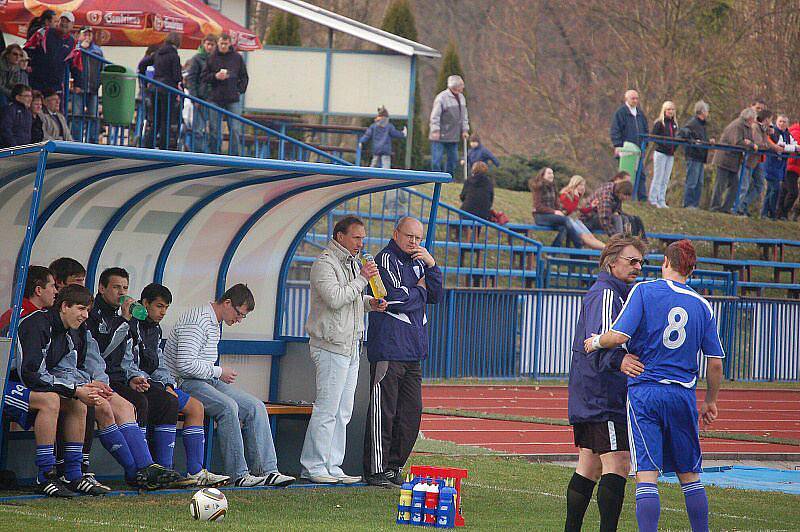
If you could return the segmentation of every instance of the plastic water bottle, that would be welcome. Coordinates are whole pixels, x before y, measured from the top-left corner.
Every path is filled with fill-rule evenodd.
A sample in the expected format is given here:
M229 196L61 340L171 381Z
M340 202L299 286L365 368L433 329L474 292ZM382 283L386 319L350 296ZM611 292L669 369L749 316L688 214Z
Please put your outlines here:
M425 498L425 507L426 511L424 517L424 524L427 526L434 526L436 522L436 512L439 500L439 486L436 480L429 479L429 483L427 486Z
M447 481L440 491L438 507L437 508L437 520L436 527L441 528L453 528L455 525L455 498L457 493L454 487L450 485L452 481Z
M133 302L130 307L130 312L133 317L138 320L143 321L148 317L148 313L146 308L142 304L138 302ZM134 299L130 296L126 295L120 297L120 307L129 299Z
M416 525L423 525L423 511L425 504L427 485L423 479L414 479L419 481L412 487L411 512L411 524Z
M152 65L148 66L147 65L145 72L145 76L150 79L153 79L155 74L155 67Z
M382 280L379 274L377 274L370 278L369 282L372 292L374 298L379 299L384 299L388 293ZM374 263L375 261L373 256L370 253L362 252L362 265L370 262Z
M411 520L411 514L408 508L412 506L412 494L413 486L411 482L411 477L407 476L401 487L398 509L398 514L396 522L398 524L410 524Z

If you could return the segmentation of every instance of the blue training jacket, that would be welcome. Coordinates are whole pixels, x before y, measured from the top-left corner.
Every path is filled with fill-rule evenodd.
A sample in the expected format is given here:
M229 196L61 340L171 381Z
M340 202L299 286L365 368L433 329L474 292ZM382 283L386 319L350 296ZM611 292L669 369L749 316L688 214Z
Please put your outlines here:
M416 362L427 358L428 342L426 308L426 304L436 304L443 298L442 274L438 266L426 267L422 261L413 259L392 240L375 258L383 282L387 290L388 309L385 313L370 312L367 340L368 358L370 362L389 361ZM424 275L427 288L417 287L417 283Z
M621 310L627 298L631 286L617 279L607 272L600 272L597 279L583 299L572 348L572 362L569 377L568 417L571 424L581 423L613 421L619 423L627 423L626 410L627 378L619 369L622 360L626 353L625 349L601 350L587 355L584 350L583 341L594 333L602 333L608 331Z
M405 138L404 134L396 129L389 121L386 126L381 126L376 123L371 124L359 140L360 143L365 143L372 140L371 149L373 155L392 155L392 138Z

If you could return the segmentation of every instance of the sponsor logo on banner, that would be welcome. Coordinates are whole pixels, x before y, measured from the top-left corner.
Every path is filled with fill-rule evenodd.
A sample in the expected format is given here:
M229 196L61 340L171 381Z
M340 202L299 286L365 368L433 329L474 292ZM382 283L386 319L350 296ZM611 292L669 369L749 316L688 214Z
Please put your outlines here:
M234 45L240 48L257 48L257 39L256 35L249 33L231 32Z
M156 14L153 19L153 28L159 32L184 32L184 19L178 17L164 16Z
M135 29L145 29L145 16L143 12L123 11L108 11L103 14L103 22L105 26L121 27Z
M95 40L100 45L108 44L111 40L111 34L108 30L104 29L94 30Z
M102 20L103 12L98 10L93 10L86 13L87 22L91 25L95 25L99 24Z

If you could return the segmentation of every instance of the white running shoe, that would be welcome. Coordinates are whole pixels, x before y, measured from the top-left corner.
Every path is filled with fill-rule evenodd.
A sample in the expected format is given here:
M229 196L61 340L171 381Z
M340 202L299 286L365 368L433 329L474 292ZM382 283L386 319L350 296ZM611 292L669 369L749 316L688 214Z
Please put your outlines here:
M280 487L289 486L287 485L291 484L296 481L296 477L288 476L276 471L277 472L270 473L266 475L266 485Z
M312 475L301 475L301 478L315 484L335 484L339 483L339 479L330 475L325 474L319 475Z
M345 484L353 484L357 483L362 482L362 477L358 476L346 475L347 474L335 477L340 483Z
M295 477L284 475L278 472L274 472L263 476L256 476L248 473L236 480L235 485L238 487L252 487L267 486L284 487L296 481Z
M194 480L196 486L203 487L216 487L226 485L230 479L230 476L216 474L211 472L206 469L202 469L197 474L187 474L186 478Z

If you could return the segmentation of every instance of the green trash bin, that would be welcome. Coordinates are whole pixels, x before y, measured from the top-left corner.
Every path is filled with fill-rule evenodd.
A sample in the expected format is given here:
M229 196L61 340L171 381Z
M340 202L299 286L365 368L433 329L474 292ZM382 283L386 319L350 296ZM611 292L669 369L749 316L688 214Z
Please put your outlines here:
M128 126L133 123L134 115L137 77L135 72L123 66L117 65L106 65L101 73L103 117L106 123L118 126Z
M619 162L619 170L628 172L632 178L635 178L641 153L640 147L630 141L625 141L620 151Z

